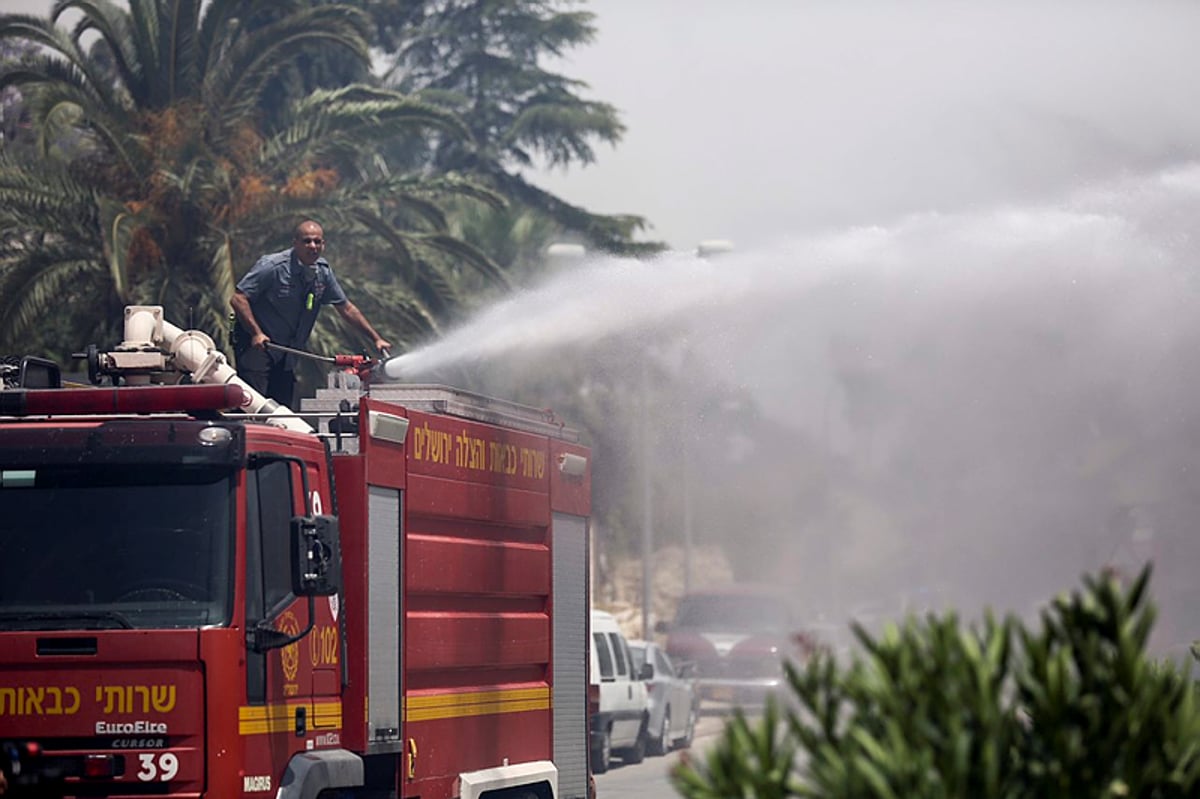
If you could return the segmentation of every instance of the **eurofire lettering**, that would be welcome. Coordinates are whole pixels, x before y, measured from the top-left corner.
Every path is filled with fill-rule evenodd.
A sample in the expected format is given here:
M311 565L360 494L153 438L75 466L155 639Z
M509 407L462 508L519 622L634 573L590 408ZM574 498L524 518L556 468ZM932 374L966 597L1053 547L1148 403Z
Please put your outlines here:
M141 720L133 722L117 722L97 721L95 731L97 735L159 735L168 733L168 724L161 722L154 722L146 720Z

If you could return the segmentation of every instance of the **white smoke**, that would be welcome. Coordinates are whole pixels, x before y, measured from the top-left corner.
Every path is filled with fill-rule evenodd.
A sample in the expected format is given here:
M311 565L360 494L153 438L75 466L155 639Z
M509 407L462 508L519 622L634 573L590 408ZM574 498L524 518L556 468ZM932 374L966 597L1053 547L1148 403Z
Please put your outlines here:
M645 262L600 257L494 307L441 341L395 360L407 378L448 368L553 373L556 364L596 366L595 380L614 381L613 361L598 354L615 341L628 351L622 385L634 385L645 358L695 397L721 385L750 399L774 434L746 433L737 445L723 439L723 422L668 404L654 420L659 465L664 473L680 475L679 436L691 439L699 538L723 541L739 523L724 514L747 497L764 496L750 530L739 530L734 550L757 575L793 583L804 602L838 615L870 601L896 609L909 603L952 604L969 609L989 604L1024 612L1088 572L1109 564L1130 573L1152 558L1164 610L1160 646L1174 646L1191 634L1182 620L1196 604L1189 565L1199 553L1191 531L1200 509L1191 481L1200 470L1200 388L1193 366L1200 348L1200 276L1194 223L1200 216L1200 164L1089 186L1055 203L915 216L896 224L799 237L765 248L705 260L680 253ZM636 452L640 442L627 439L617 447ZM676 524L664 510L660 525Z

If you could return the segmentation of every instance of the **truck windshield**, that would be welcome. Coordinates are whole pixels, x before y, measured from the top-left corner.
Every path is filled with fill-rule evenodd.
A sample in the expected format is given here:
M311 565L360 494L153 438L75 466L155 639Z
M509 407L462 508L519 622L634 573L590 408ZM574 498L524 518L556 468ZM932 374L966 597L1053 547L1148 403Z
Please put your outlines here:
M47 465L0 469L0 629L45 630L115 628L177 628L228 624L232 600L233 472L225 466L153 463L142 465Z

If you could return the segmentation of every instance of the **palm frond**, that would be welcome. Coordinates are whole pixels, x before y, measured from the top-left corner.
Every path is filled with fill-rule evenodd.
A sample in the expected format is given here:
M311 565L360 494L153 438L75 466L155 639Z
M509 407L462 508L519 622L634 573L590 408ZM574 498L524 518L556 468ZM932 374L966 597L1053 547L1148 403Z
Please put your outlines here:
M403 193L388 196L388 202L401 214L410 218L414 215L420 220L438 231L448 231L449 224L446 214L442 207L435 201L410 194Z
M365 209L360 209L352 212L356 221L381 238L392 247L392 258L404 282L411 284L416 281L416 260L413 255L411 246L406 236L385 221L382 217Z
M128 255L133 236L144 227L143 221L136 215L127 211L121 204L108 200L100 200L99 206L103 222L102 226L104 249L114 290L123 301L128 301L130 288Z
M165 107L167 95L160 78L165 75L168 67L163 61L159 36L160 24L158 0L130 0L130 12L132 49L139 54L140 79L127 87L137 98L138 105L157 109Z
M463 198L478 202L494 210L502 210L510 206L503 194L492 189L480 182L455 174L447 174L439 176L433 176L423 181L424 190L433 194Z
M368 59L368 17L361 11L345 5L315 6L295 13L255 31L250 35L233 37L217 62L210 62L202 92L205 105L213 111L215 120L222 124L248 118L256 112L265 86L310 48L331 45L349 52L366 63Z
M510 289L511 284L505 271L486 254L472 245L454 236L440 233L426 234L410 234L410 239L421 245L454 257L470 266L478 273L493 284Z
M340 127L355 125L371 128L399 124L431 127L464 139L471 139L470 130L458 115L440 106L391 90L360 84L335 89L315 91L297 103L297 116L318 112L334 120L346 120Z
M437 335L440 329L437 319L410 289L395 284L356 279L348 276L340 279L348 293L356 297L355 302L367 317L373 320L387 320L387 327L379 331L392 342L396 352L405 351ZM333 354L343 349L340 342L353 341L358 334L344 323L337 314L323 314L314 333L312 350L324 354Z
M296 102L292 114L293 123L273 136L264 144L263 159L269 169L295 168L296 164L322 163L335 164L347 172L363 159L363 141L385 142L407 136L422 135L431 128L452 136L469 136L467 129L453 113L394 92L355 85L336 90L318 90Z
M57 58L44 52L32 62L33 67L48 62L65 62L72 70L80 75L79 84L88 86L90 91L105 105L112 106L117 104L115 90L94 61L85 54L67 32L55 26L51 21L23 15L0 15L0 40L24 41L57 55ZM40 82L34 74L34 82Z
M5 348L11 351L24 334L52 315L61 314L63 297L68 294L68 286L84 281L98 290L103 282L95 280L96 272L104 268L97 258L82 257L76 249L51 246L41 246L27 251L23 259L5 261L0 267L0 340Z
M43 56L30 67L0 68L0 89L14 84L30 94L28 105L42 139L41 152L47 152L50 135L59 136L64 131L54 126L54 115L61 114L64 106L70 106L78 111L71 121L72 128L82 126L92 131L111 155L133 168L136 162L126 137L120 132L124 126L118 121L125 109L110 105L109 100L117 100L111 92L104 94L97 92L84 73L67 63Z
M162 31L163 39L160 49L164 54L164 61L169 67L170 84L167 91L170 99L194 96L199 87L200 77L198 29L201 5L200 0L167 0L167 24Z
M142 87L146 78L137 50L128 10L120 7L109 0L69 0L56 3L51 18L57 22L67 10L79 11L82 15L70 36L79 53L85 52L81 40L90 31L96 32L105 46L123 85L127 87Z
M225 56L226 40L230 34L229 29L234 23L238 11L244 7L244 0L209 0L203 11L203 16L199 24L197 40L197 63L202 80L212 72Z
M215 337L219 339L222 347L227 346L227 327L224 323L229 301L233 294L236 285L231 242L227 236L222 235L218 246L214 249L209 271L210 284L215 291L215 302L220 311L215 324L207 329L218 333Z
M6 231L39 230L49 232L61 231L66 227L75 230L94 230L97 218L94 208L95 195L92 190L75 179L64 169L48 162L16 163L0 158L0 218ZM47 220L55 223L48 227Z

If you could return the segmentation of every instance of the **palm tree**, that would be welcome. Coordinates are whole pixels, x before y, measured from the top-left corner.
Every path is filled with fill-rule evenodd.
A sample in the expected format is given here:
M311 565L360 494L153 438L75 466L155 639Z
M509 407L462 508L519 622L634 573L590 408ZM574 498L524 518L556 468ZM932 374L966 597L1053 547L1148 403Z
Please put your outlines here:
M130 303L163 304L169 318L205 329L226 344L228 303L237 274L268 246L271 233L287 235L298 218L316 215L332 229L345 225L348 237L373 238L387 247L372 278L412 301L398 306L399 324L433 328L437 309L421 313L434 281L421 269L432 260L423 253L453 251L493 280L502 279L487 257L448 236L435 200L448 194L466 194L497 203L497 197L463 181L432 181L391 174L386 164L371 156L376 143L432 126L452 137L467 134L453 115L394 93L359 85L294 99L281 127L264 130L259 108L265 90L294 60L329 47L367 60L367 18L352 7L272 0L131 0L127 10L107 0L58 0L47 20L21 15L0 15L0 40L33 44L42 50L36 58L0 64L0 91L15 86L24 94L37 135L38 158L31 162L0 158L0 230L11 231L0 240L0 342L14 342L37 321L59 311L68 317L62 337L116 330L120 307ZM245 22L269 6L272 20L255 28ZM57 24L69 10L81 15L69 32ZM78 346L80 339L58 339L57 355Z

